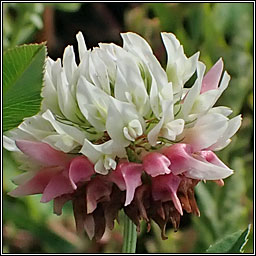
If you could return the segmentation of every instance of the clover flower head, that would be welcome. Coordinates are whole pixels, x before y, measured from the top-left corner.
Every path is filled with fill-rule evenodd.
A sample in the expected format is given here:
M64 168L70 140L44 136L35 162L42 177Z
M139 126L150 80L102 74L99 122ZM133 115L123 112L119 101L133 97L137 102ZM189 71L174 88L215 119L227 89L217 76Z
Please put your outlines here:
M121 208L137 226L139 232L141 219L148 223L148 230L153 219L162 230L162 239L166 238L165 227L170 220L176 230L179 226L180 218L185 212L200 215L194 195L194 187L202 180L210 180L224 186L223 180L234 172L220 160L214 152L226 147L241 125L241 115L228 119L233 110L223 106L213 107L222 93L227 88L230 78L227 72L223 73L223 62L221 57L205 75L206 66L199 60L199 52L188 58L184 53L182 46L173 33L161 33L167 53L167 64L165 70L160 64L146 40L134 33L122 33L123 47L112 44L102 44L92 49L87 49L82 33L78 32L77 38L80 63L76 63L73 47L69 46L65 49L62 60L47 58L43 84L41 110L37 115L25 119L19 126L4 135L4 147L13 152L25 172L13 180L19 186L8 194L12 196L22 196L34 194L42 194L41 202L54 201L54 212L60 216L64 204L68 201L72 201L77 230L81 232L86 231L90 239L101 239L106 227L112 229ZM196 73L196 80L190 89L183 86Z

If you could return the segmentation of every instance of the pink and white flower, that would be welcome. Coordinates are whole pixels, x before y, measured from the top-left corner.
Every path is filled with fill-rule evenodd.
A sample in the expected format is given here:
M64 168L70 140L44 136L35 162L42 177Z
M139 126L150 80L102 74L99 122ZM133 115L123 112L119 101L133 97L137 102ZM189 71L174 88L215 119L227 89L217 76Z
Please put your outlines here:
M22 140L17 140L16 144L22 153L29 157L33 160L37 162L40 168L36 170L29 170L33 173L33 177L24 181L14 190L9 193L12 196L22 196L34 194L42 194L41 202L48 202L60 196L74 192L77 188L78 183L90 180L91 177L94 173L94 169L92 164L86 157L82 156L73 157L60 151L54 149L46 143Z
M202 180L210 180L224 186L223 180L233 174L232 170L220 160L214 152L226 147L241 125L241 115L228 119L233 110L223 106L214 107L215 103L228 85L230 77L226 71L222 74L224 65L221 57L205 75L206 66L199 60L199 52L187 58L181 45L175 35L168 33L161 34L167 53L167 67L163 68L145 39L138 35L130 32L121 34L123 41L123 47L112 44L101 44L91 50L87 49L82 33L78 32L77 38L80 63L76 63L73 47L69 46L64 50L63 61L47 58L42 93L43 100L40 112L35 116L25 119L17 128L4 134L4 146L16 156L25 172L13 180L19 186L8 194L15 197L36 194L42 194L41 202L54 201L54 212L59 216L62 212L62 208L67 201L72 201L76 226L79 233L86 231L90 239L101 239L106 227L113 228L119 212L122 208L136 225L139 231L142 218L147 222L149 231L151 219L161 227L162 239L166 239L165 232L166 224L171 221L176 231L184 211L200 216L194 193L194 187ZM197 78L191 88L184 88L185 84L196 71Z

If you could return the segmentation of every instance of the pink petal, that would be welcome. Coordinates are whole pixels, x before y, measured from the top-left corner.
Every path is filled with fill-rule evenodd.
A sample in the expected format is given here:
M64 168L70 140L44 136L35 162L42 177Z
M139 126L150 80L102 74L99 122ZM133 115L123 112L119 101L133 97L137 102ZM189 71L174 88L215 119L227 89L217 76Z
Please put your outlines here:
M201 94L209 90L217 89L221 76L223 68L223 62L221 57L215 64L207 73L204 77L202 83L201 91L200 92Z
M56 198L54 200L53 208L54 208L53 212L57 215L61 215L62 213L62 209L65 203L73 198L72 197L70 194L66 194L68 195L64 195Z
M37 161L43 165L44 166L64 166L70 161L70 157L66 154L64 152L58 151L56 150L46 143L32 141L24 140L16 140L16 144L19 149L25 154L32 158L32 159Z
M192 154L192 147L188 144L178 143L166 148L161 152L171 161L171 167L170 165L171 172L175 175L181 174L182 173L186 171L189 167L188 162L189 164L189 159L191 158L190 154Z
M98 176L96 177L90 181L86 188L86 192L87 210L87 214L89 214L93 212L96 209L98 201L99 202L106 201L110 200L110 195L112 191L112 184L104 179L106 178L104 177Z
M133 199L136 188L142 184L141 180L141 176L143 169L143 168L142 164L128 162L126 163L121 163L119 169L120 167L123 178L125 182L126 190L126 197L125 206L129 205Z
M44 202L42 203L48 202L53 199L62 195L72 193L74 190L69 179L65 174L66 173L62 172L52 177L52 178L46 187L43 192L43 195L40 202Z
M172 171L167 167L169 167L171 163L169 159L165 156L162 154L155 152L154 152L147 154L143 159L143 167L145 172L153 177L160 175L167 174L168 174Z
M93 164L84 156L78 156L72 160L69 169L69 178L71 183L73 187L73 189L77 189L77 185L75 185L79 182L82 182L90 180L91 176L95 173Z
M203 150L199 152L199 155L208 162L213 164L224 168L228 168L217 156L216 154L209 150Z
M145 206L146 205L151 203L149 203L150 197L150 188L148 184L144 184L141 186L137 188L139 189L136 189L135 196L136 203L138 207L140 214L141 217L148 222L149 222L149 217L148 219L147 212Z
M92 214L85 214L84 217L84 228L90 240L94 237L95 233L95 223L94 218Z
M176 144L164 149L162 153L168 157L172 163L170 168L172 172L176 175L182 173L187 177L194 179L203 180L217 180L225 178L231 175L234 171L227 167L216 158L213 154L208 152L204 153L197 152L196 153L192 152L192 148L191 145L178 143ZM207 162L206 158L209 160ZM204 158L202 155L204 154Z
M120 161L115 170L111 171L111 172L108 176L108 180L116 184L121 191L122 191L126 190L126 186L125 181L122 174L121 169L122 163L127 162L125 163L129 163L126 161Z
M72 201L73 207L73 209L75 221L77 233L80 235L82 235L84 234L85 224L85 219L87 215L86 212L86 202L84 197L82 196L78 196L80 197L74 197ZM94 227L94 222L93 225ZM94 234L93 235L94 237Z
M35 176L25 183L19 186L15 189L7 194L14 197L15 197L42 193L49 182L54 175L61 170L59 167L55 168L44 168L39 171L40 172L35 173Z
M118 214L119 212L122 208L124 204L125 198L125 193L120 191L115 185L114 187L113 185L112 190L110 197L110 201L106 202L105 201L103 206L104 210L104 212L106 223L106 225L111 231L114 227L115 222L115 218L118 222Z
M217 156L216 154L209 150L202 150L204 151L200 151L199 153L202 158L211 163L218 166L229 169ZM219 186L224 186L224 181L221 179L217 179L219 180L213 180L213 182L214 182Z
M163 202L167 201L172 200L176 209L178 210L181 215L183 215L182 207L179 199L177 195L177 190L179 186L181 179L171 173L167 175L160 175L152 179L152 194L153 198L155 201L159 200Z

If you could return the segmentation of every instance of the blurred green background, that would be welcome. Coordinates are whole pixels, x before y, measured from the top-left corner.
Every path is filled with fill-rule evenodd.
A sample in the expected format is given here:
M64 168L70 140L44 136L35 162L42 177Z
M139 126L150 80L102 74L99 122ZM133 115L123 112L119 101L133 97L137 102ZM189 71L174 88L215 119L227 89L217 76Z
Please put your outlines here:
M3 3L3 44L4 50L19 44L47 41L48 55L54 59L62 56L64 48L69 44L73 44L77 52L75 36L78 31L82 31L88 47L96 46L100 42L113 42L122 45L120 32L131 31L139 33L149 41L155 54L164 66L166 62L165 51L160 38L160 31L174 32L183 46L187 56L191 56L195 51L200 51L200 59L206 64L208 69L222 56L226 69L232 78L228 88L221 97L217 104L231 107L234 111L232 116L242 113L243 121L240 129L228 147L217 154L228 166L235 170L235 174L225 180L225 187L220 187L210 182L206 184L200 183L196 188L196 195L201 213L201 218L186 214L182 217L179 231L174 233L171 225L167 227L168 240L162 241L158 227L154 226L148 234L144 223L138 238L137 253L202 253L214 242L225 235L247 227L249 223L253 224L253 3L68 3L54 3L50 4L34 3ZM100 242L89 241L87 237L81 238L76 235L74 221L70 204L65 205L63 216L57 217L52 212L52 203L44 204L39 203L41 197L36 195L23 198L13 198L5 194L16 186L11 183L11 178L20 173L9 152L3 151L3 253L117 253L121 252L122 236L122 225L115 224L115 229L111 232L107 231ZM246 253L253 253L253 229L249 237L249 241L245 248ZM122 223L122 213L120 213L120 223Z

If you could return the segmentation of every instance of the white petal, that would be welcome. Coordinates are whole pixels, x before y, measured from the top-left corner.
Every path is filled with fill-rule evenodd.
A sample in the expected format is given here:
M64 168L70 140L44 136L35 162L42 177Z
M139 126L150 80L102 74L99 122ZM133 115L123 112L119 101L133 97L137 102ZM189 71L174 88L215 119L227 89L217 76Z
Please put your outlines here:
M131 91L127 84L124 76L122 72L118 66L117 67L117 72L116 76L114 92L115 94L115 98L122 101L127 101L127 92Z
M105 123L105 116L106 112L104 110L106 109L100 109L96 106L92 104L85 104L80 107L83 112L84 115L89 117L87 118L91 125L97 130L101 132L105 131L106 130Z
M92 163L96 163L100 158L103 154L102 149L102 145L98 145L92 144L89 140L85 139L84 138L84 143L80 151L80 153L81 153L88 157L88 158Z
M211 147L208 148L215 151L217 151L221 150L227 146L231 143L231 139L227 139L229 140L224 141L218 145L213 144Z
M165 120L164 122L165 124L169 122L174 120L173 105L173 101L166 100L162 100L161 102L162 108L162 116L163 116Z
M217 101L220 96L227 87L230 79L230 76L226 73L228 72L224 72L224 75L219 88L215 89L209 90L199 95L196 99L192 108L191 112L194 113L200 113L209 111L214 105Z
M217 89L219 93L216 98L214 102L211 103L213 104L209 107L211 107L216 103L218 99L226 88L227 88L231 77L230 76L226 71L225 71L219 87L218 89Z
M121 37L122 37L124 43L123 44L123 48L136 54L137 53L136 51L140 52L141 51L147 51L151 53L152 53L152 49L151 48L144 38L143 38L137 34L130 32L126 33L121 33Z
M134 105L124 102L122 102L112 97L111 98L111 103L109 104L108 113L106 124L107 131L110 137L117 143L125 147L129 145L130 141L126 138L125 137L123 131L124 131L123 127L129 127L129 123L133 120L137 120L139 121L142 128L144 131L145 125L145 124L144 120L140 117L135 108Z
M94 168L95 172L100 174L102 175L106 175L108 174L108 170L105 168L103 158L100 158L95 164Z
M131 143L130 142L124 135L124 127L128 126L127 125L127 124L123 119L123 117L121 113L117 107L113 104L111 104L113 103L109 104L107 121L106 122L106 128L109 135L113 140L117 142L121 145L125 147L129 145ZM124 104L119 104L121 105L125 104L123 103ZM127 103L126 103L127 105L129 104Z
M165 83L162 88L159 88L159 91L162 98L167 101L173 101L173 91L172 84L170 81L169 83Z
M185 130L183 134L184 137L183 142L192 145L194 151L198 151L209 147L216 143L223 134L227 128L228 126L228 119L224 116L220 114L215 113L211 113L203 116L199 118L198 119L195 124L194 127L186 129Z
M197 97L199 96L201 88L203 76L206 67L202 62L198 62L197 71L198 76L193 86L192 87L189 91L184 100L184 102L182 106L182 112L185 118L188 116Z
M161 91L164 86L168 85L168 81L166 73L155 56L152 53L148 52L144 52L144 58L143 60L149 69L150 73L154 78L160 91ZM170 95L166 95L166 97L173 97L171 93Z
M109 96L104 92L89 82L83 77L79 77L81 78L78 80L77 89L77 101L80 109L82 113L86 118L94 127L100 131L104 131L105 129L105 124L107 116L107 112L109 101Z
M87 51L87 49L84 39L82 32L79 31L76 36L76 37L78 44L78 48L80 61L82 60Z
M125 157L126 155L125 149L120 147L120 145L118 145L112 140L110 140L102 144L98 144L98 145L91 143L89 140L85 139L84 142L83 146L80 151L83 154L88 157L88 158L91 162L95 164L95 171L105 175L106 173L107 175L108 167L110 168L108 169L115 167L115 162L114 160L116 156L121 157Z
M184 69L183 70L183 77L182 75L183 84L185 84L193 74L195 71L197 66L198 58L199 60L199 55L200 53L198 52L196 53L186 60Z
M92 83L92 82L89 71L89 61L91 53L91 51L89 50L85 52L83 56L83 59L80 60L80 63L78 67L78 71L80 75L80 76L84 76L88 81Z
M134 56L138 56L139 57L141 61L147 68L156 81L157 85L160 89L161 90L165 84L168 84L168 81L166 73L161 66L159 62L152 52L151 48L145 39L134 33L125 33L121 35L124 41L124 49L125 49L134 54Z
M55 134L55 132L53 126L46 120L40 115L36 115L25 119L24 120L19 126L18 128L23 131L29 134L39 140L41 140L45 137L50 135Z
M129 131L127 127L124 127L123 129L123 133L125 138L130 141L135 141L134 137L132 137L129 133Z
M160 100L159 97L159 93L156 82L154 78L152 78L152 83L150 93L150 103L151 109L152 109L155 116L159 119L160 119L161 107L159 100Z
M81 145L82 145L86 136L85 133L76 127L61 123L62 122L57 121L49 109L46 112L42 114L42 117L46 120L48 120L59 134L66 134L72 138L74 140Z
M149 132L147 137L149 142L152 146L155 146L157 142L158 137L164 123L164 118L162 117L161 119L155 127L150 130L150 132Z
M135 132L137 136L141 136L143 134L143 130L140 122L136 119L135 119L131 121L130 121L128 125L130 129L131 127Z
M201 113L206 112L214 105L219 94L219 91L217 90L209 90L202 94L201 94L196 98L191 110L191 113Z
M13 141L14 143L16 139L28 140L33 141L37 139L32 135L26 132L25 132L18 128L15 128L5 132L3 136L3 146L6 147L7 150L12 151L21 151L16 147L16 143L14 146ZM10 141L12 140L13 142Z
M94 167L95 171L96 172L102 175L107 175L109 171L109 170L113 169L114 171L116 167L116 163L115 160L114 160L108 156L104 156L100 158L96 163Z
M132 102L136 107L138 111L141 115L146 115L149 111L149 98L145 86L144 82L141 76L139 67L138 67L136 62L133 58L133 56L127 54L126 56L118 59L117 62L117 71L115 85L115 97L120 100L124 101ZM127 98L127 92L131 97L130 101Z
M106 142L107 143L102 144L102 148L105 153L106 151L106 155L112 155L113 157L118 156L120 158L125 158L127 157L125 148L120 145L120 144L113 141L114 140L110 140Z
M65 152L69 152L79 145L83 143L81 139L85 137L85 136L81 131L74 127L67 125L61 123L55 120L53 114L48 110L42 115L36 115L26 119L19 125L19 129L29 134L38 140L46 142L55 148L61 150Z
M104 63L100 58L97 53L101 49L95 49L91 52L89 60L89 71L90 77L93 83L94 84L99 88L101 88L105 93L110 94L111 94L110 87L109 79L108 75L107 68Z
M230 140L231 137L237 132L241 125L241 121L242 121L241 115L239 115L233 118L228 121L228 126L224 133L223 134L216 143L211 146L211 149L216 150L220 150L229 144Z
M76 113L78 113L77 105L75 100L71 92L68 82L64 73L62 72L60 72L58 77L57 84L58 101L61 111L66 118L71 121L79 123L80 121L75 114Z
M127 126L123 128L123 131L125 138L131 141L135 141L135 139L143 134L143 130L141 125L139 121L137 119L133 119L135 120L130 121Z
M57 86L57 84L56 69L59 73L60 73L62 69L61 66L60 59L59 59L55 62L48 57L46 61L46 70L44 76L44 81L41 94L42 98L42 104L41 109L45 110L49 108L50 109L55 113L59 115L63 115L62 114L58 105Z
M56 89L57 89L57 82L59 74L62 70L61 64L61 60L59 57L56 61L51 64L51 68L50 68L48 73L52 82Z
M166 48L168 60L168 64L166 65L170 65L176 62L177 58L179 58L180 55L184 55L183 49L181 47L180 43L174 34L170 33L163 32L162 34L161 32L161 36L164 43L165 48Z
M224 168L210 163L206 163L201 161L197 161L196 159L193 161L191 161L191 169L186 172L185 175L186 176L193 179L206 180L217 180L226 178L231 175L233 174L233 170L232 170L228 168Z
M51 74L51 70L55 61L54 61L48 56L47 56L45 64L45 72L49 73L50 74Z
M54 148L58 150L60 150L66 153L70 152L71 151L76 148L76 147L80 145L74 141L71 137L65 134L53 134L55 135L50 135L41 140L41 141L49 144Z
M175 140L177 135L181 134L183 132L185 121L182 119L177 119L172 121L171 121L164 125L162 131L163 137L164 137L170 140Z
M167 63L167 72L169 81L173 82L173 89L175 93L179 92L182 88L184 84L192 75L195 72L199 55L199 53L197 53L192 56L188 59L184 53L183 48L180 44L179 40L178 40L174 34L170 33L161 33L162 39L164 43L167 53L168 58Z
M165 130L163 128L166 124L172 121L173 121L174 117L173 112L173 101L163 100L161 101L162 109L162 117L158 124L154 127L151 130L148 134L148 138L149 142L152 146L156 145L158 136L161 134L161 135L165 134ZM179 122L178 120L177 122Z
M58 103L58 99L57 92L55 88L52 83L52 82L48 76L47 72L44 77L44 85L42 88L41 97L42 95L42 104L41 109L43 110L50 109L55 113L61 116L62 116Z
M115 44L111 43L110 44L108 43L99 43L99 46L103 53L107 53L110 58L115 62L116 62L117 58L121 56L123 56L127 54L127 51L125 50L121 47Z
M229 107L219 106L217 107L211 108L209 111L209 113L218 113L223 115L227 117L228 116L233 112Z
M111 169L115 170L116 168L116 161L111 158L107 156L106 156L104 160L104 166L106 170L110 170Z
M63 58L63 67L68 83L71 84L73 83L73 75L77 66L75 60L75 56L73 48L73 46L67 46L64 51Z
M113 155L114 157L117 156L121 158L124 157L126 157L126 153L125 149L118 144L116 143L112 140L110 140L102 144L94 144L89 141L90 140L85 139L84 142L83 146L80 151L82 153L86 156L94 163L102 156L100 155Z
M97 53L100 58L104 63L107 69L108 74L110 82L114 84L115 79L116 75L116 56L115 58L114 48L118 48L116 47L118 46L114 47L113 46L113 44L99 44L100 47ZM103 45L108 45L107 47L101 46ZM122 48L121 49L124 51Z
M3 136L3 147L9 151L20 151L16 145L15 140L12 139L4 135Z

